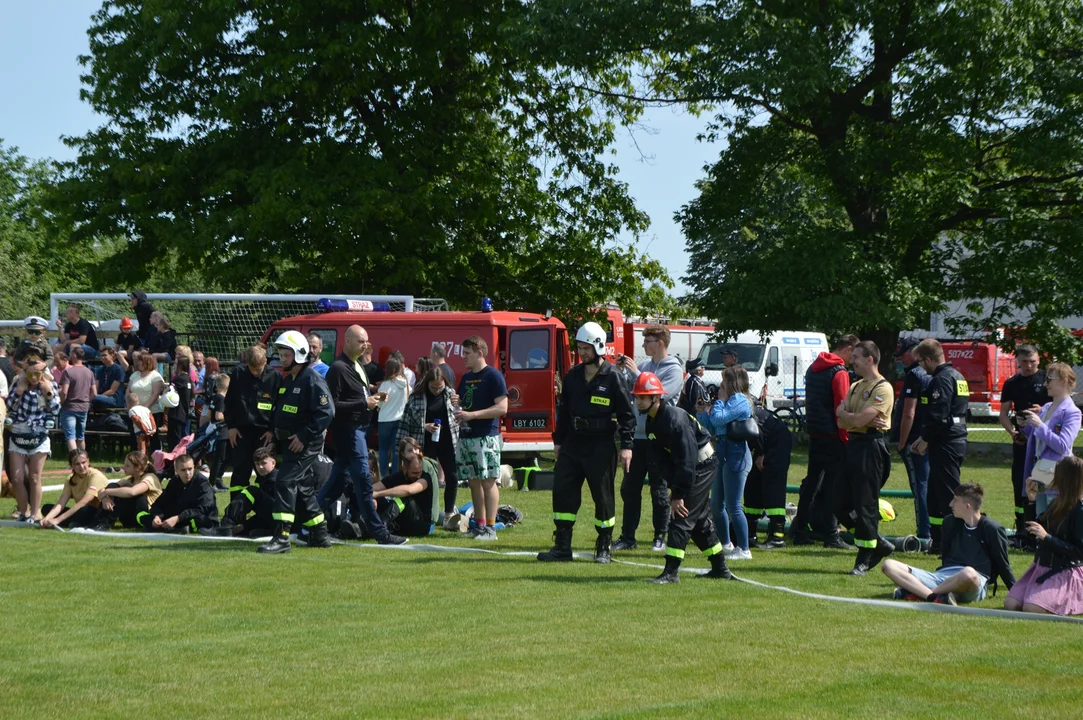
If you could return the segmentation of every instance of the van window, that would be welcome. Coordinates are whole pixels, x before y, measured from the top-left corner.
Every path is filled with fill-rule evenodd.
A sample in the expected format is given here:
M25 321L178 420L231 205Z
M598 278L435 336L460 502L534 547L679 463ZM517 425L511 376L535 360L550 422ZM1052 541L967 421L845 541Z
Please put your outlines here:
M743 366L747 372L755 372L760 370L767 345L750 343L705 343L701 349L699 357L704 361L707 370L720 370L725 368L722 358L723 351L732 350L737 352L737 362Z
M547 369L549 365L549 339L550 335L548 330L515 330L510 333L508 368L513 370L526 369Z
M781 368L779 365L779 352L778 347L773 346L769 349L768 356L767 365L773 364L779 367L779 371Z
M320 356L320 360L329 365L332 363L337 356L336 348L337 342L337 331L333 329L312 329L305 335L312 334L319 336L322 342L322 350Z

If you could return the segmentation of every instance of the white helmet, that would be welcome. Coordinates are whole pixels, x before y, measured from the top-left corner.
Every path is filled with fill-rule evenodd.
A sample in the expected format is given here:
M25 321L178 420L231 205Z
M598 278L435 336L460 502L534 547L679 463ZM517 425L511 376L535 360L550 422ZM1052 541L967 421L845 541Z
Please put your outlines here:
M180 402L179 393L171 383L160 396L160 403L163 408L171 409L179 406Z
M304 335L295 330L290 330L281 334L274 342L274 346L287 348L292 350L294 354L294 362L297 364L304 364L308 362L310 350L308 342Z
M576 343L580 342L589 344L593 346L600 359L605 353L606 334L605 330L598 324L594 322L586 322L578 330L576 336Z

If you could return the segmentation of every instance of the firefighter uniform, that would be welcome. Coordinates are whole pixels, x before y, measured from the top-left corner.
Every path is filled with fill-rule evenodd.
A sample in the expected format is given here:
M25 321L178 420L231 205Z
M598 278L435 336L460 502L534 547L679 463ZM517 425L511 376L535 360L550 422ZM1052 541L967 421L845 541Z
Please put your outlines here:
M256 481L235 493L223 514L220 526L200 533L206 535L227 537L241 534L251 537L253 531L257 531L257 535L265 534L270 531L274 524L272 512L272 498L270 492L277 482L278 468L263 477L257 476Z
M161 494L147 510L136 512L136 522L143 528L157 532L194 533L200 529L213 527L218 524L215 495L205 475L197 474L185 485L178 476L170 480ZM166 520L176 515L180 521L170 530L153 527L153 521L155 517Z
M744 509L749 528L750 547L756 545L756 528L761 516L766 515L768 522L766 549L779 548L785 546L786 487L793 446L792 434L786 424L771 412L763 408L756 408L754 412L761 431L758 446L752 447L754 460L762 457L763 470L759 469L755 462L747 477L744 494Z
M933 551L939 551L944 518L950 514L950 503L960 482L960 470L966 454L967 442L966 414L969 401L969 390L967 380L949 363L940 364L933 373L923 400L927 406L921 438L928 443L927 452L929 459L930 471L928 491L928 501Z
M614 481L618 456L613 434L618 433L621 449L632 450L635 427L635 417L627 395L620 385L617 373L609 363L602 362L595 376L588 383L585 363L574 366L564 377L561 403L558 408L553 443L561 448L554 472L553 504L556 542L552 551L538 554L539 561L569 560L572 531L582 499L582 484L586 480L595 504L594 522L598 533L596 551L599 562L608 562L615 517Z
M1035 504L1029 501L1026 494L1024 473L1027 447L1026 436L1021 434L1022 428L1026 423L1021 413L1036 405L1043 406L1051 400L1045 385L1046 379L1045 371L1039 370L1029 376L1018 373L1004 381L1001 392L1001 402L1010 404L1014 416L1013 423L1020 434L1013 445L1013 459L1011 475L1015 500L1015 521L1016 538L1025 539L1032 537L1024 531L1026 521L1036 519Z
M711 560L713 576L724 577L729 575L721 545L716 533L710 506L709 496L717 470L717 461L710 435L696 419L683 410L663 402L658 405L654 417L648 416L646 422L649 467L667 482L673 500L683 500L689 514L682 518L673 513L670 519L666 549L666 569L656 582L677 582L677 570L683 560L689 538Z
M283 457L273 484L266 484L272 498L272 516L275 538L287 538L296 519L311 532L310 545L325 543L327 532L325 519L316 498L318 478L317 469L324 443L324 435L334 416L334 409L325 380L310 366L305 366L295 378L292 374L286 376L280 388L274 414L275 437ZM300 452L293 452L289 447L293 434L305 445Z
M889 431L894 401L894 391L889 382L882 378L863 379L851 386L845 401L845 410L856 415L871 407L876 409L878 418L889 423L883 431L869 426L848 427L849 437L846 453L845 468L836 497L836 516L846 525L853 528L854 543L858 548L858 555L852 575L863 575L895 548L878 534L879 515L879 494L890 473L890 454L886 440Z
M247 486L254 470L253 454L264 442L262 436L272 429L275 403L282 380L282 374L268 365L259 376L254 376L246 365L240 363L229 372L230 384L225 398L224 415L227 429L239 431L236 445L232 450L231 501L236 498L238 493Z

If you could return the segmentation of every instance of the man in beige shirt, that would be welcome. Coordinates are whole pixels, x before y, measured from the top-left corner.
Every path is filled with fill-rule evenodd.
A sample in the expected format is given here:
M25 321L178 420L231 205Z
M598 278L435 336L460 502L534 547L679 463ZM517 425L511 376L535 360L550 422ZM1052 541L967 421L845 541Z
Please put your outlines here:
M886 443L894 401L894 392L890 383L879 374L880 351L872 341L863 341L854 348L852 363L861 380L850 388L846 398L836 410L839 427L849 431L845 468L842 478L843 487L837 489L836 496L839 506L835 515L845 524L853 527L858 553L851 575L864 575L892 552L895 547L878 534L879 512L879 492L890 474L890 453Z

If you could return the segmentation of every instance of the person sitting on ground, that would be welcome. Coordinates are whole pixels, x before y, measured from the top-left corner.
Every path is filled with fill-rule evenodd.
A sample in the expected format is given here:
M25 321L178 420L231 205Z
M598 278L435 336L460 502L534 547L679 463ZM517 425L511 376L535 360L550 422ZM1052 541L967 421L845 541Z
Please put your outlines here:
M57 328L63 332L57 345L67 353L77 347L81 347L84 351L86 359L94 359L98 357L100 348L95 329L88 321L80 317L81 311L80 306L76 304L71 304L65 309L65 319L58 318L56 322Z
M125 376L124 370L117 361L118 355L117 350L112 347L106 347L101 350L101 365L97 374L97 386L98 392L93 399L93 405L98 408L107 409L123 408L125 404L124 382Z
M1033 563L1012 589L1005 601L1004 609L1065 616L1083 614L1083 459L1071 455L1057 462L1050 490L1057 491L1047 509L1036 521L1026 522L1026 530L1038 541L1038 550ZM1034 478L1028 478L1026 488L1028 500L1034 502L1042 488Z
M270 447L260 447L253 454L253 461L256 472L256 482L250 484L234 494L222 517L219 527L202 529L198 533L207 536L225 537L238 536L257 537L270 535L274 526L271 495L277 479L276 459Z
M439 481L439 468L433 461L423 457L420 444L414 438L405 438L399 445L400 469L374 485L373 496L377 503L377 508L391 532L408 537L422 537L428 535L439 514L438 496L435 490Z
M1016 583L1008 558L1008 543L1003 527L981 512L985 492L980 484L966 483L958 486L950 504L951 514L944 518L942 533L942 565L932 572L909 566L892 559L885 559L881 570L897 587L894 598L914 601L926 601L952 605L980 601L986 597L987 583L999 577L1010 591Z
M0 337L0 374L3 374L9 388L13 385L16 372L13 364L11 358L7 357L7 350L8 348L6 339Z
M215 527L218 523L215 496L205 476L196 473L194 459L189 455L183 454L174 459L174 477L153 505L149 514L140 518L140 525L146 529L161 532L185 534L204 528Z
M147 348L153 355L156 362L165 363L172 363L175 357L178 345L176 333L172 328L169 318L160 311L151 316L157 332L148 342Z
M10 390L6 401L10 425L9 460L11 485L16 498L17 508L14 518L23 522L38 523L42 517L41 503L42 499L41 477L45 462L52 450L48 433L54 416L60 411L60 400L43 361L35 354L26 354L25 367L17 377L15 387Z
M115 341L115 346L117 353L118 360L124 368L134 360L133 354L141 348L142 346L139 336L132 332L133 328L133 324L130 318L125 317L120 322L120 332Z
M323 350L323 342L321 337L315 333L310 333L307 337L311 355L315 359L311 367L322 377L326 378L329 367L320 357Z
M49 370L52 381L55 386L59 387L60 382L64 372L69 367L69 359L67 353L62 350L55 350L53 357L53 365Z
M63 429L68 450L85 447L85 439L86 419L93 399L97 394L97 386L94 373L83 364L84 354L82 347L76 346L71 349L69 366L62 375L59 384L61 403L60 422Z
M149 514L154 504L163 491L161 483L157 475L151 472L151 460L141 452L135 451L127 455L122 468L125 478L118 482L112 482L97 493L101 504L93 525L94 529L100 531L109 531L118 519L124 528L140 528L140 519Z
M29 356L34 355L43 362L48 363L54 359L51 345L44 336L47 325L47 321L39 316L28 316L24 322L24 328L26 335L13 352L12 363L19 369L24 368Z
M74 449L69 454L69 463L73 474L66 483L56 504L43 506L42 510L45 514L40 523L40 528L67 527L93 527L96 521L99 504L98 493L108 485L108 481L103 473L91 467L90 459L85 449ZM69 509L65 506L72 500L76 503Z
M228 492L229 488L224 485L222 478L225 469L227 452L229 447L229 433L224 416L226 397L230 384L230 376L223 373L208 376L205 385L207 390L204 395L204 410L200 420L201 427L210 423L216 425L217 439L208 470L209 480L215 492ZM209 357L206 365L211 368L211 360L217 367L217 360Z

